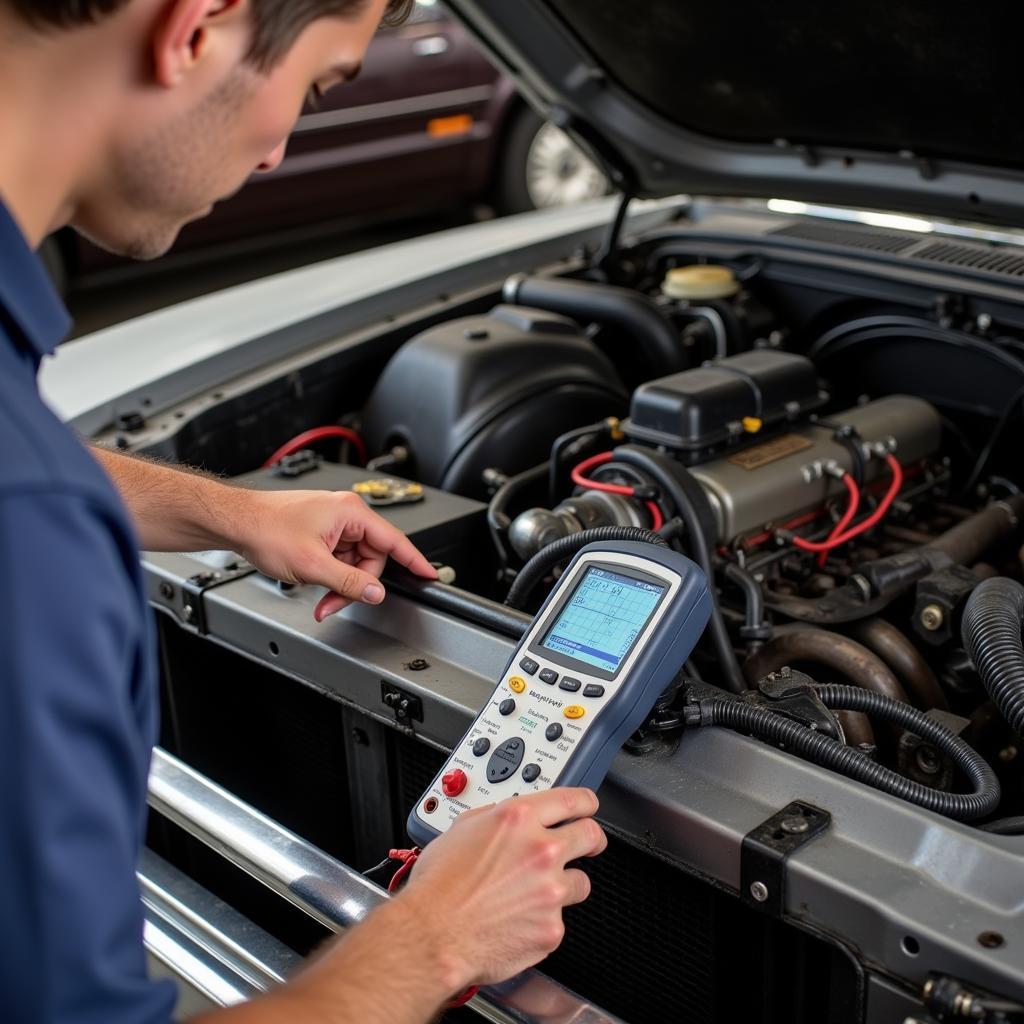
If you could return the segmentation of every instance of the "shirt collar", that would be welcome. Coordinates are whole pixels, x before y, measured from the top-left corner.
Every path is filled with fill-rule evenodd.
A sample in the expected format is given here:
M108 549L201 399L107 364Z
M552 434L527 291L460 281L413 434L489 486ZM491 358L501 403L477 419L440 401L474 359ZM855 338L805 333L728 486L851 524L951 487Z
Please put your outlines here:
M39 256L33 251L6 206L0 200L0 311L6 313L38 360L54 351L70 330L71 319Z

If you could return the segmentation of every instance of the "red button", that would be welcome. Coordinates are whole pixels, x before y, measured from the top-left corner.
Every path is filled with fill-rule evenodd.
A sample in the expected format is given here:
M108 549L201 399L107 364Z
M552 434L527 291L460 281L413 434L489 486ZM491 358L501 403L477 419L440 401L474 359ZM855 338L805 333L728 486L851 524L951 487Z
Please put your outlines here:
M442 776L442 788L445 795L449 797L454 797L460 794L465 788L468 780L465 772L460 769L456 769Z

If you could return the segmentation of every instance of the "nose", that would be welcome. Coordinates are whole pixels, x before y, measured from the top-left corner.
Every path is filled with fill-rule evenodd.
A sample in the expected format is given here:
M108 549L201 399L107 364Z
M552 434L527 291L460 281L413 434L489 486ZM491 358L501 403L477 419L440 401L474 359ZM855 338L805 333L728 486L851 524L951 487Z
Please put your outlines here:
M272 150L268 153L256 168L257 172L264 173L272 171L278 167L284 159L287 145L287 139L284 139Z

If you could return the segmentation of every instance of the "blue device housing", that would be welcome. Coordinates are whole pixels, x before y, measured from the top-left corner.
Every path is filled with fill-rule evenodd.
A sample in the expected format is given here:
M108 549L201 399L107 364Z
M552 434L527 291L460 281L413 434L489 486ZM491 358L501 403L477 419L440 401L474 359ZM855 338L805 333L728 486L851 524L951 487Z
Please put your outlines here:
M582 786L596 790L604 779L614 758L627 738L643 723L657 699L679 672L698 641L711 615L712 603L705 574L694 562L670 548L635 542L613 541L587 545L575 555L562 577L564 584L555 587L538 612L525 637L538 621L546 617L553 602L562 598L575 585L576 567L580 561L612 552L632 555L675 572L683 580L679 589L670 601L654 634L648 637L632 666L628 685L620 685L576 747L555 783L559 786ZM415 843L422 847L441 834L417 818L416 809L422 802L421 796L407 818L407 831ZM523 639L516 647L500 674L501 680L528 646ZM443 772L443 767L427 789L434 788ZM459 746L473 729L472 723L460 741Z

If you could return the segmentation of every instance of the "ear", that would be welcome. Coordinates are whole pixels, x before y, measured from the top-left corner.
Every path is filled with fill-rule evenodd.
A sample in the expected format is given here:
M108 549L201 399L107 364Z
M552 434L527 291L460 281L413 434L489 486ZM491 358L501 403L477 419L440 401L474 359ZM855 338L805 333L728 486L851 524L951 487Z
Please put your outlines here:
M158 85L169 89L177 86L202 58L210 38L211 31L224 21L237 16L242 8L247 8L246 0L169 0L153 35L153 58L154 76Z

